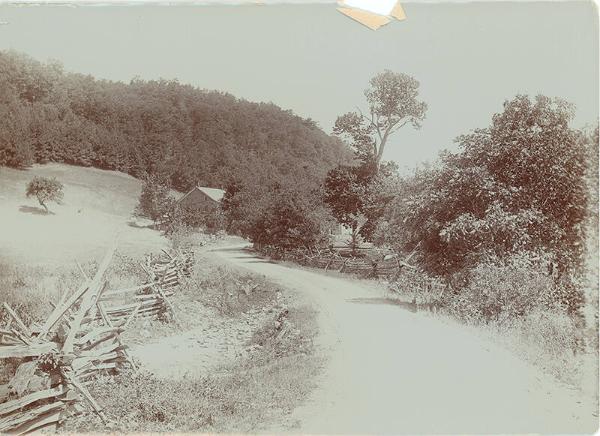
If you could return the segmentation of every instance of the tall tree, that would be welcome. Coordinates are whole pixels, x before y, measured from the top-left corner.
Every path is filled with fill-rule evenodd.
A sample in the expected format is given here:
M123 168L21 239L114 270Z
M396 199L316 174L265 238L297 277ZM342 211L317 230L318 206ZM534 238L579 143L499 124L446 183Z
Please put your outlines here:
M370 79L370 88L366 89L364 93L368 104L368 111L366 115L360 108L355 112L350 112L338 117L333 130L334 134L338 135L349 141L357 156L364 161L374 160L377 170L380 165L384 151L390 136L409 123L416 129L420 128L427 109L426 103L418 100L419 82L411 76L401 73L397 73L387 70Z

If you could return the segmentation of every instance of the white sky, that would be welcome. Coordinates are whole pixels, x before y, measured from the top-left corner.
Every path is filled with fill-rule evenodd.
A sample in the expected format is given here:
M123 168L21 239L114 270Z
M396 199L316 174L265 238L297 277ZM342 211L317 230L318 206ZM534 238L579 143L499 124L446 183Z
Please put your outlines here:
M455 137L472 129L489 125L492 114L501 110L503 101L518 93L541 94L564 97L577 105L576 127L598 120L598 32L597 13L592 2L472 3L403 3L408 19L401 22L395 21L376 31L372 31L337 12L334 4L247 6L27 6L0 5L0 33L0 49L12 48L42 60L52 58L60 60L67 70L90 74L100 78L128 81L136 75L145 79L172 78L207 89L219 89L253 101L271 101L302 116L314 118L329 133L337 116L365 104L363 93L370 77L385 68L410 74L421 82L421 97L429 106L427 118L419 132L406 127L392 138L384 157L409 167L436 156L440 149L452 146Z

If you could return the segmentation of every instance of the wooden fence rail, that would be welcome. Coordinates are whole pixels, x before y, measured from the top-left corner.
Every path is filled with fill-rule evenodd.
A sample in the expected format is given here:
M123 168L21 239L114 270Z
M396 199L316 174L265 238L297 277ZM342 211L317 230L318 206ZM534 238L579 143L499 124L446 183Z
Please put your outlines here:
M349 257L342 257L335 254L321 254L314 256L304 256L300 262L310 266L332 271L336 271L370 277L388 277L396 275L404 268L414 269L414 267L396 257L394 258L379 260L374 260L364 257L357 258Z
M0 328L0 359L18 359L19 364L14 375L6 385L0 385L0 433L21 434L56 425L88 407L105 421L103 411L85 387L100 372L120 369L126 365L137 369L120 335L134 318L162 316L166 311L171 311L172 317L176 319L173 307L169 300L183 277L190 274L193 262L192 252L177 251L163 252L159 257L148 257L144 267L148 274L147 283L127 289L107 290L107 281L104 277L117 245L113 245L106 255L92 278L85 277L84 283L69 296L64 295L62 300L55 304L50 315L41 326L27 326L6 302L2 307L9 317L8 325Z
M416 268L408 263L414 254L414 252L405 259L400 258L397 254L387 253L369 248L361 248L355 253L347 247L334 247L310 249L284 250L268 247L260 247L261 252L275 259L288 260L309 266L332 271L338 271L368 277L392 277L398 274L405 268L414 270Z

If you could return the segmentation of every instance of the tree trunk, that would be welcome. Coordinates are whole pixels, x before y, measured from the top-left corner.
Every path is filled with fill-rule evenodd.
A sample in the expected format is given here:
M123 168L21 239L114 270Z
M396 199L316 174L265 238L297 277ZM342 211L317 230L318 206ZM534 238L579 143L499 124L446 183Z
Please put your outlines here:
M45 213L48 214L49 212L48 208L47 207L43 201L41 200L39 200L40 205L45 209Z
M356 257L357 253L357 249L359 242L359 237L358 233L359 229L357 223L353 223L352 227L351 240L351 250L352 256Z
M378 172L379 170L382 157L389 135L391 128L388 128L384 133L379 146L379 149L376 156L375 155L376 161L376 171Z

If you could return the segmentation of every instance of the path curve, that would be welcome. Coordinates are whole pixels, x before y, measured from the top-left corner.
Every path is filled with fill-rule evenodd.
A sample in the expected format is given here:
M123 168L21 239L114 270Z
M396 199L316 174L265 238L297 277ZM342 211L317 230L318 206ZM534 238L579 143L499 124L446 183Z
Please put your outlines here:
M213 250L214 254L231 264L261 274L289 289L309 298L318 307L320 329L319 346L329 354L328 363L310 400L293 413L303 433L409 433L413 434L458 433L594 433L598 424L593 405L585 402L576 391L561 385L508 352L474 335L467 328L408 311L397 306L384 304L381 292L362 282L273 263L259 258L240 245Z

